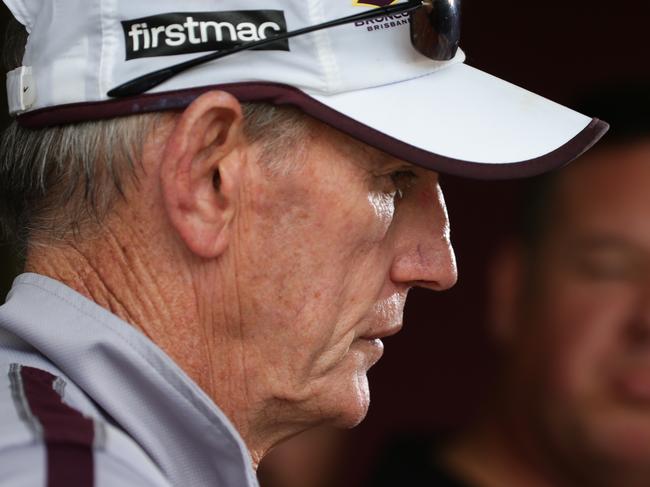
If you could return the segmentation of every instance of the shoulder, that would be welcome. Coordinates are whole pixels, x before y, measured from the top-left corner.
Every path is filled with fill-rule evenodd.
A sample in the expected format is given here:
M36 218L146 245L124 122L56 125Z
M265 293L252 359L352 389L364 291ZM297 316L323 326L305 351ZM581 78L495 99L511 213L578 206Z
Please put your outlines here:
M0 384L0 477L6 485L37 486L141 486L170 487L163 475L153 462L136 442L117 427L97 415L88 414L89 408L78 403L81 396L70 381L45 370L13 363L1 367ZM72 394L65 394L68 388Z

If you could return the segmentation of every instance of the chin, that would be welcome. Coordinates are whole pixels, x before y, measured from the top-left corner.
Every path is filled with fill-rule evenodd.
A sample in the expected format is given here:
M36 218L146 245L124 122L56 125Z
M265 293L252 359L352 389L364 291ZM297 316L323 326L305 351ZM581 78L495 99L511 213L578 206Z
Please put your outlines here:
M340 421L337 421L337 426L343 428L352 428L358 425L366 416L369 408L370 400L369 386L366 371L359 372L353 380L353 390L351 394L353 396L341 405L347 407L340 417Z
M330 371L326 380L322 382L312 404L318 413L320 422L324 422L339 428L352 428L356 426L365 418L369 408L370 400L369 385L367 375L368 370L376 361L372 354L368 354L367 346L357 347L353 345L350 351L334 370Z

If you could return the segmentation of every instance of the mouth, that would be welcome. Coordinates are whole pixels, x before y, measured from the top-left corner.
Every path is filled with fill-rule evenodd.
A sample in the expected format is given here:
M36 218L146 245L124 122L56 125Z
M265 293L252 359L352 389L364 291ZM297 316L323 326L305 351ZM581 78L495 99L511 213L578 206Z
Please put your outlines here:
M368 328L359 335L360 339L371 341L378 340L394 335L400 331L403 325L403 313L406 295L401 293L395 293L389 297L375 304L373 312L374 318Z
M390 320L388 324L385 322L378 326L372 328L358 337L355 342L360 350L364 350L369 361L368 368L373 366L383 356L384 350L384 346L382 339L395 334L399 332L402 327L402 323L401 319Z
M355 349L364 351L364 354L368 362L366 364L368 369L377 363L383 355L384 351L384 345L381 339L386 337L391 336L399 332L402 327L402 320L395 320L389 325L383 324L379 327L372 328L363 334L357 337L353 346Z
M360 339L371 341L377 340L394 335L400 331L402 327L402 323L400 320L399 322L377 329L370 330L370 331L363 335L359 336Z

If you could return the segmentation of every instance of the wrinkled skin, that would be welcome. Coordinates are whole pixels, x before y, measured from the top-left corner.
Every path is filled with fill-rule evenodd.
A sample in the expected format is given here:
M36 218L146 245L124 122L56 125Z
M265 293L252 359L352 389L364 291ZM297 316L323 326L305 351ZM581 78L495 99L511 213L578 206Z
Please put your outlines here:
M348 427L357 424L367 412L369 395L366 372L383 354L380 338L399 331L406 292L415 285L443 291L456 282L456 266L449 238L449 224L437 174L390 157L306 117L306 130L290 149L286 170L272 171L260 160L266 158L264 142L251 143L245 135L240 103L227 93L215 91L202 95L181 113L166 116L144 145L136 181L116 204L100 228L69 242L31 248L26 267L64 282L135 326L166 352L225 412L245 441L256 465L271 446L309 427L324 423Z
M311 138L307 155L297 171L273 179L271 185L263 172L253 171L245 190L250 212L241 214L234 231L233 260L234 275L238 283L236 309L231 320L238 328L245 353L243 359L250 387L263 396L273 398L274 422L288 413L287 421L303 418L306 424L316 420L332 422L340 426L354 426L365 416L369 400L366 372L381 356L383 346L379 337L396 333L401 326L404 302L409 288L418 285L440 290L450 287L456 280L455 264L449 241L448 221L436 174L404 163L360 144L322 126Z

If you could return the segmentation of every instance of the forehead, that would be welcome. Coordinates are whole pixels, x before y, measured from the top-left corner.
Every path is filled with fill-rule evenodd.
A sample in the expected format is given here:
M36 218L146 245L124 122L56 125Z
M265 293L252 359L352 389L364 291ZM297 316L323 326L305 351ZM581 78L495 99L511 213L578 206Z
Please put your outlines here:
M611 145L596 149L570 167L559 177L555 202L554 220L562 231L572 233L578 232L599 233L604 235L615 236L645 243L650 249L650 138L625 145Z
M416 167L411 164L400 160L386 153L350 136L319 121L309 118L309 138L303 142L308 143L311 149L316 149L316 159L325 159L334 158L342 160L357 168L372 172L382 171L398 165Z

